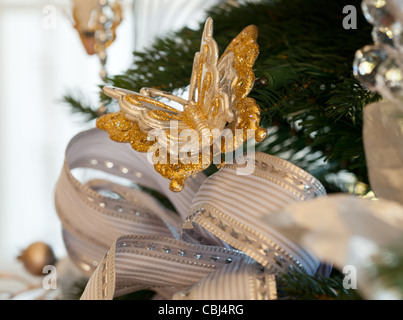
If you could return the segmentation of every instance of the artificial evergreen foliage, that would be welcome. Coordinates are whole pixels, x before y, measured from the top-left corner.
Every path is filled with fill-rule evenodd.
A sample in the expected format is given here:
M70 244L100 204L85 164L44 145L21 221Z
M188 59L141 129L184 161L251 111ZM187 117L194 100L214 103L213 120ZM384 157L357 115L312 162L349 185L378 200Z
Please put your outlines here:
M258 25L260 54L255 64L256 84L250 96L256 99L262 110L261 125L269 129L269 138L256 149L284 158L311 172L325 185L329 192L346 190L326 178L331 173L346 170L354 174L363 184L368 182L362 139L362 112L365 105L378 100L379 96L364 89L353 77L352 66L355 51L371 42L371 27L364 18L360 8L361 0L330 0L263 0L232 6L223 3L207 12L214 19L214 36L222 53L231 40L248 24ZM152 46L143 52L135 52L132 66L122 74L109 76L104 84L138 91L143 87L152 87L180 94L189 83L194 54L199 50L203 23L198 30L183 29L156 40ZM97 117L96 107L91 107L73 95L67 95L63 98L73 109L86 115L88 120ZM347 5L354 5L357 9L357 29L343 29L343 8ZM109 98L100 93L100 98L109 104Z
M355 175L357 181L368 187L368 178L362 139L362 115L365 105L380 100L380 96L363 88L353 75L352 70L355 51L372 42L371 35L372 26L367 23L360 9L361 0L261 0L232 6L227 4L221 4L211 9L208 13L214 20L214 35L221 53L234 37L246 26L254 23L259 29L258 43L260 47L260 54L254 66L256 81L250 96L256 100L261 108L261 125L268 129L269 135L267 139L256 146L257 150L284 158L310 172L324 184L328 192L352 191L340 181L328 178L334 173L347 171ZM155 40L152 46L142 52L134 52L133 63L127 71L118 75L111 75L99 87L106 85L129 89L137 92L143 87L152 87L182 95L189 83L194 55L200 48L200 41L204 23L196 30L184 29ZM345 290L342 286L342 275L335 270L329 279L318 278L298 273L277 276L279 299L360 299L358 292ZM63 99L74 111L84 114L87 121L99 117L98 106L90 106L81 95L68 94ZM343 29L343 9L347 4L357 7L357 29ZM100 102L106 103L109 111L117 105L100 91ZM150 193L173 210L172 206L163 196L144 189ZM391 270L381 264L377 274L382 276ZM136 294L135 299L148 297L149 291ZM216 168L208 168L207 174L214 172ZM397 265L401 265L401 255Z
M343 281L344 275L337 270L333 270L332 274L328 278L321 276L312 277L297 271L290 272L287 274L282 274L276 277L277 284L278 296L278 300L362 300L358 290L354 289L347 289L343 287Z

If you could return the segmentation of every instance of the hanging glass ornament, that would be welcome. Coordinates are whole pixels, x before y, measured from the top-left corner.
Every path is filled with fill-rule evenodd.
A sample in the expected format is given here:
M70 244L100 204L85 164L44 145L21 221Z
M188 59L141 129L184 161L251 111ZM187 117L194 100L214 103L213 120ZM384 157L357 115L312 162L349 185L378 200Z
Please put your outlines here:
M376 74L377 89L384 97L390 100L401 99L403 98L403 64L401 60L397 57L390 57L380 64Z
M363 86L372 91L377 92L386 99L397 102L403 100L403 4L402 0L363 0L361 5L364 15L368 22L373 25L372 36L374 43L357 50L353 64L353 71L356 78Z
M104 80L106 77L106 64L107 56L106 49L113 43L116 38L116 29L122 20L122 9L118 0L84 0L73 0L73 17L75 22L75 26L86 51L90 55L98 55L101 65L100 77Z
M401 22L399 21L395 23L393 29L394 27L393 36L393 47L397 49L398 51L403 52L403 26Z
M387 54L384 46L380 45L369 45L357 51L355 57L353 65L353 71L355 76L364 86L370 90L376 90L376 78L377 70L381 62L387 59Z
M389 26L383 26L379 25L374 27L372 31L372 38L375 44L384 44L388 45L392 47L395 47L394 39L401 39L402 37L402 31L400 22L396 22Z
M386 0L363 0L361 4L362 10L364 15L368 22L374 25L384 25L382 26L390 25L391 22L394 21L394 17L389 10Z

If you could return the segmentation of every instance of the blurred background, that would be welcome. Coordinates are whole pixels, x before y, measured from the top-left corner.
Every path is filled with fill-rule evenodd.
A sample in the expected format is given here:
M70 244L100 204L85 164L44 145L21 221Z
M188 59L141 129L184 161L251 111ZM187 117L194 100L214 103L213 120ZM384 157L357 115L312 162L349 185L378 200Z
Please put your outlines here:
M32 242L43 241L50 245L58 258L63 258L66 254L61 234L61 226L54 207L53 199L55 186L63 164L65 149L70 139L79 132L93 127L95 123L85 121L81 115L73 114L68 106L62 102L63 96L70 92L80 91L91 99L90 104L98 104L101 65L98 57L87 52L74 25L73 6L93 0L72 1L66 0L0 0L0 187L0 274L8 273L22 275L25 271L17 258ZM205 18L204 11L220 0L121 0L123 18L116 30L116 38L107 49L107 73L117 74L127 69L132 64L133 50L141 50L152 42L155 37L184 26L196 26ZM6 290L4 282L0 281L0 293Z

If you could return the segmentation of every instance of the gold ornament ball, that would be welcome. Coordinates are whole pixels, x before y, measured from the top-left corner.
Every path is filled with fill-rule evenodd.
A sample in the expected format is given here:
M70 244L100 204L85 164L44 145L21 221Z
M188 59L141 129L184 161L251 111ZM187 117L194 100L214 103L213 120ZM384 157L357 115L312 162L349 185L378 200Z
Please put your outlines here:
M255 140L258 142L260 142L264 140L267 136L267 129L263 128L260 128L255 131Z
M23 262L25 269L30 273L36 276L40 276L43 275L43 268L47 265L54 265L57 260L53 251L51 247L47 244L43 242L35 242L25 249L22 253L18 258L19 260Z
M184 187L184 183L180 181L176 180L172 180L170 183L170 190L174 192L180 192Z

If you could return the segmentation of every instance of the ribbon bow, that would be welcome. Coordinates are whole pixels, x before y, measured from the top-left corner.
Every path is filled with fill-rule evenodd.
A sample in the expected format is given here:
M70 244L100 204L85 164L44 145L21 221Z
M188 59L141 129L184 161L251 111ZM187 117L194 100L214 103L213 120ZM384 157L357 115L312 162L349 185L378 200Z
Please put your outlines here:
M314 276L318 271L329 276L330 265L322 263L303 247L262 221L288 205L326 195L325 189L313 176L287 161L259 152L245 155L244 161L250 161L255 167L252 174L240 163L228 164L208 178L203 172L197 174L187 181L186 188L180 194L169 191L169 182L154 171L145 154L136 152L127 144L114 143L105 132L95 129L79 133L67 146L65 163L56 188L55 197L56 209L63 225L63 236L67 250L73 262L90 278L81 299L109 299L143 289L153 289L165 299L230 299L234 300L263 299L277 299L275 275L293 270L297 270ZM107 179L94 179L81 182L77 175L82 168L91 168L108 174ZM176 212L161 205L157 199L137 186L154 190L169 199Z

